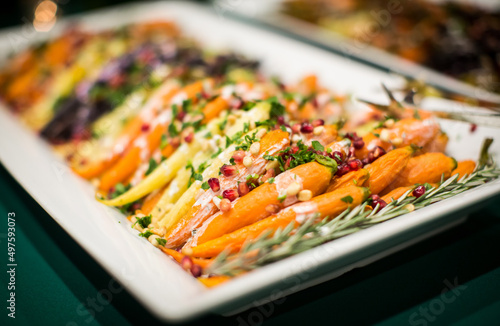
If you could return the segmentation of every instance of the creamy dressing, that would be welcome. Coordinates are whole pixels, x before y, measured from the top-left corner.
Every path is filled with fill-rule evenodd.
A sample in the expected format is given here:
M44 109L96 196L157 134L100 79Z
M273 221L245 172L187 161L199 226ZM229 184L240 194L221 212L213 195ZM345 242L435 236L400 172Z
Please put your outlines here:
M289 209L293 210L296 214L295 220L300 224L304 223L307 219L314 217L318 212L319 211L316 203L310 201L301 203L289 208Z

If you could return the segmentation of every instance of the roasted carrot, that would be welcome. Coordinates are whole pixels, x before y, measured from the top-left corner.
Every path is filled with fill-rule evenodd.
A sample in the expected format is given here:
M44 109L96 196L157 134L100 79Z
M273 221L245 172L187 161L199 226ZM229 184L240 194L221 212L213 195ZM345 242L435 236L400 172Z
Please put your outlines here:
M191 231L201 226L203 222L218 211L217 206L212 201L215 196L219 194L222 190L235 188L239 182L246 182L246 177L251 174L258 175L262 175L265 171L265 164L266 160L262 157L267 154L271 156L287 146L289 142L289 134L279 129L267 133L260 141L260 151L253 164L250 168L246 168L242 163L235 164L240 174L229 177L220 176L219 179L221 190L216 193L211 190L206 190L198 199L196 204L175 224L173 228L169 230L166 237L168 240L167 246L172 247L176 247L181 245L191 237Z
M394 200L397 200L409 190L412 190L417 186L414 185L410 186L399 187L395 189L394 189L385 195L380 198L385 201L387 203L389 203ZM433 187L436 187L440 185L436 183L435 183L433 183L429 184ZM409 196L413 196L410 192Z
M394 189L385 195L380 198L385 201L387 203L389 203L394 200L397 200L408 191L413 189L415 186L411 185L413 186L409 186L399 187Z
M181 263L182 259L185 255L175 250L166 248L162 246L158 247L166 254L171 257L179 263ZM208 259L200 259L192 258L193 263L197 264L203 268L207 268L212 262L212 260Z
M451 175L459 174L458 180L459 179L466 175L470 175L474 170L476 166L475 162L471 160L465 160L457 163L457 167L452 171Z
M437 138L440 132L439 124L433 119L427 119L423 120L412 118L404 118L394 123L394 125L389 128L379 128L368 134L363 137L364 145L361 149L356 150L355 154L357 158L363 159L367 157L370 150L372 150L377 146L383 147L386 151L390 150L393 145L396 148L401 148L406 146L413 145L420 147L424 147ZM441 137L436 141L441 142L445 141L446 138ZM436 143L436 145L443 145L440 143Z
M142 205L141 209L144 215L149 215L158 202L162 196L166 188L165 186L164 188L160 189L155 192L153 192L145 198L145 199Z
M428 153L411 158L406 166L392 183L385 189L383 193L387 193L392 190L399 187L409 186L417 184L431 183L435 183L440 181L442 177L447 178L451 176L451 172L456 168L457 164L454 159L441 153Z
M318 89L318 85L317 76L313 74L312 74L305 76L299 83L297 88L300 93L305 95L309 95L315 93Z
M268 183L264 183L246 195L236 200L230 210L226 212L220 212L214 215L198 229L191 241L194 244L200 244L256 222L271 215L274 209L278 209L293 204L298 200L296 194L291 196L286 195L289 189L295 185L302 189L311 191L313 196L323 193L326 189L332 176L332 169L315 162L311 162L299 166L285 172L277 176L272 184ZM170 237L167 242L171 242Z
M329 187L327 188L326 192L330 192L344 187L353 186L351 185L361 186L368 180L369 176L369 171L365 169L361 169L356 171L351 171L340 177L334 177L330 183Z
M439 152L443 153L445 150L449 139L446 133L442 132L441 132L432 139L432 140L423 147L421 151L424 153L431 152Z
M156 98L154 98L144 106L147 108L129 122L127 124L115 141L111 148L110 153L105 159L92 161L88 164L82 166L80 165L73 166L73 170L79 175L86 179L90 179L98 176L115 164L116 162L126 150L130 148L134 141L141 134L141 130L144 124L147 123L156 116L156 108L155 102ZM161 101L160 105L164 105L170 101L174 95L178 93L179 89L176 84L173 86L170 84L159 90L159 96L161 97Z
M377 146L382 148L386 151L392 150L392 146L391 142L383 141L373 133L369 133L362 137L364 144L365 145L361 148L356 150L355 153L356 158L363 159L367 158L370 151L376 148Z
M100 182L99 187L100 190L107 191L112 187L125 179L133 173L144 159L144 153L148 158L151 152L160 145L161 137L166 131L166 124L157 124L155 128L148 134L144 136L144 141L146 145L145 147L139 137L133 147L126 153L124 157L120 160L107 171L103 175Z
M229 276L210 276L212 277L204 278L206 277L198 278L198 279L202 284L210 288L221 284L231 279Z
M333 218L349 207L354 207L360 204L366 199L369 194L368 188L352 186L343 188L315 197L311 201L299 203L284 209L277 214L266 218L232 232L190 248L184 250L194 257L214 257L223 251L227 250L232 253L239 251L246 241L249 241L258 237L267 230L273 230L273 232L280 228L284 228L294 220L297 226L302 219L317 214L318 220L327 217Z
M368 185L372 193L377 194L379 193L395 180L408 163L411 157L414 152L414 148L409 146L391 151L376 160L366 168L369 173Z
M204 116L202 123L206 124L206 123L219 115L222 111L226 110L229 106L228 102L221 96L219 96L210 102L206 104L202 111Z
M433 119L422 120L413 118L406 118L398 121L389 129L381 129L376 131L383 137L385 132L387 135L389 140L398 148L410 145L415 145L421 147L423 147L438 135L440 128L438 123Z

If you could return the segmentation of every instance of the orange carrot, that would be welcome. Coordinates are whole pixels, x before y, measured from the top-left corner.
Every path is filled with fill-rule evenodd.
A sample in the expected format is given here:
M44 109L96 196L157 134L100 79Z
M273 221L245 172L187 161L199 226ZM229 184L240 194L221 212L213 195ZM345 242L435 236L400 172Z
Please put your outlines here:
M198 278L199 281L204 285L210 288L221 284L231 279L230 277L226 276L210 276L212 277L204 278Z
M313 74L305 76L299 83L298 86L298 90L301 94L308 95L312 94L316 92L317 92L318 88L317 76Z
M234 231L198 245L194 247L183 250L190 253L194 257L214 257L223 251L227 250L232 253L239 251L246 241L249 241L258 237L267 230L271 230L275 231L279 228L284 228L294 220L297 226L300 220L313 214L317 214L319 219L327 217L333 218L341 213L349 207L354 207L360 204L366 199L369 194L369 189L353 186L343 188L318 196L307 202L298 203L283 210L276 214Z
M382 197L380 198L383 200L387 203L389 203L393 201L393 200L397 200L408 191L413 189L415 186L411 185L413 186L398 187L388 193Z
M383 200L387 203L389 203L394 200L397 200L409 190L413 190L415 187L415 185L411 185L413 186L409 186L399 187L394 189L382 197L380 198ZM433 183L429 184L433 187L436 187L440 185L436 183L435 183ZM411 192L408 196L413 196Z
M433 139L422 148L422 152L424 153L431 152L439 152L443 153L445 150L449 139L445 132L440 132L439 134L434 137L434 139Z
M175 250L166 248L162 246L158 247L166 254L171 257L179 263L181 263L182 259L185 255ZM194 263L200 266L205 269L206 268L212 263L212 260L208 259L201 259L191 258L193 262Z
M351 171L340 177L334 177L330 183L329 187L327 188L326 192L330 192L341 188L350 186L354 185L361 186L369 179L369 171L365 169L361 169L356 171Z
M411 158L406 166L392 183L383 191L386 193L398 187L409 186L417 184L432 183L436 183L440 181L443 174L445 179L451 176L451 172L455 169L457 165L455 160L441 153L428 153Z
M189 212L178 221L173 228L167 231L167 237L168 241L167 246L172 247L176 247L182 245L191 237L191 231L202 226L200 225L219 210L212 200L219 192L215 193L211 190L207 190L199 197L198 201L204 205L199 204L192 207ZM236 177L234 176L229 177L221 176L219 178L220 185L222 190L236 188L239 181L246 182L246 176L251 174L262 175L265 170L265 164L266 160L262 157L268 152L271 156L289 145L289 134L279 129L267 133L260 141L260 150L259 154L255 159L253 165L248 169L241 163L236 164L239 173Z
M225 110L229 107L229 104L221 95L210 102L206 104L202 111L204 116L204 118L202 122L204 124L208 123L209 121L218 116L221 112Z
M141 157L143 151L146 151L147 157L160 145L162 134L166 132L166 124L158 124L150 133L145 136L146 148L141 148L142 145L137 143L126 153L124 157L103 174L99 186L99 190L109 191L113 186L129 177L139 166L144 157Z
M255 189L251 192L235 201L232 208L226 212L220 212L214 215L198 229L191 241L194 244L200 244L256 222L261 219L270 216L274 210L291 205L297 201L297 197L294 195L281 199L280 196L286 195L289 188L295 184L302 189L311 191L313 196L323 193L326 189L332 176L332 169L315 162L311 162L296 167L281 174L276 177L274 183L265 183Z
M140 114L130 121L121 132L121 133L116 139L113 144L110 156L102 160L98 160L82 166L74 166L73 169L77 174L86 179L90 179L98 176L115 164L122 154L126 152L141 133L141 130L144 124L148 122L146 119L154 118L157 115L153 113L151 117L147 114ZM168 103L174 95L178 93L178 87L171 87L162 97L162 103ZM163 156L167 157L169 156L165 155ZM114 150L118 148L119 150Z
M144 201L141 208L143 214L145 215L149 215L158 202L161 198L166 188L167 187L164 187L158 191L156 191L147 196Z
M471 160L465 160L457 163L457 167L453 170L451 174L452 176L458 173L459 175L458 179L459 179L466 175L470 175L474 170L476 166L475 162Z
M413 147L409 146L391 151L376 160L366 168L369 173L368 185L372 193L377 194L381 192L385 188L395 180L408 163L414 151Z

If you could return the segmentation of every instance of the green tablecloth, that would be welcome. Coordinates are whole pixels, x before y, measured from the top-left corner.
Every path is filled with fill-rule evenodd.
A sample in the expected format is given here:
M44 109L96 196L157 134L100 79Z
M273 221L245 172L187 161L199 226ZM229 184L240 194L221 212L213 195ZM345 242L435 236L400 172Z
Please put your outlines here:
M262 321L266 325L290 324L295 325L334 323L350 325L379 323L383 325L435 325L455 323L462 325L500 324L500 197L496 197L472 215L466 223L361 269L354 270L338 278L290 296L278 304L256 308L231 317L208 316L193 322L205 325L259 325ZM98 292L110 287L110 276L52 220L50 216L16 183L4 168L0 166L0 213L1 219L0 234L4 271L2 271L2 313L0 325L119 325L160 323L123 289L106 301ZM16 212L16 316L15 320L7 317L7 258L7 212ZM453 290L442 293L455 283L460 285Z

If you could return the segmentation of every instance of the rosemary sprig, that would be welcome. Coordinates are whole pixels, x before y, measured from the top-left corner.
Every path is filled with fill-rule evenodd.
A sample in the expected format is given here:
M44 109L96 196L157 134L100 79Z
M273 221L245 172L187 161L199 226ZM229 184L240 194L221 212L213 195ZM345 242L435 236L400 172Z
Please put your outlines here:
M238 253L230 255L226 252L221 253L208 268L208 273L223 275L234 276L239 274L310 249L324 243L347 235L424 207L451 197L470 189L484 184L500 176L500 170L495 165L480 167L470 175L458 179L457 174L441 182L436 188L426 184L426 193L419 198L407 196L411 193L411 189L397 200L390 203L382 209L377 206L372 210L366 209L368 201L354 208L348 209L333 219L325 218L317 223L317 216L309 216L297 229L292 221L285 229L279 229L271 236L273 230L268 230L258 238L244 245Z

